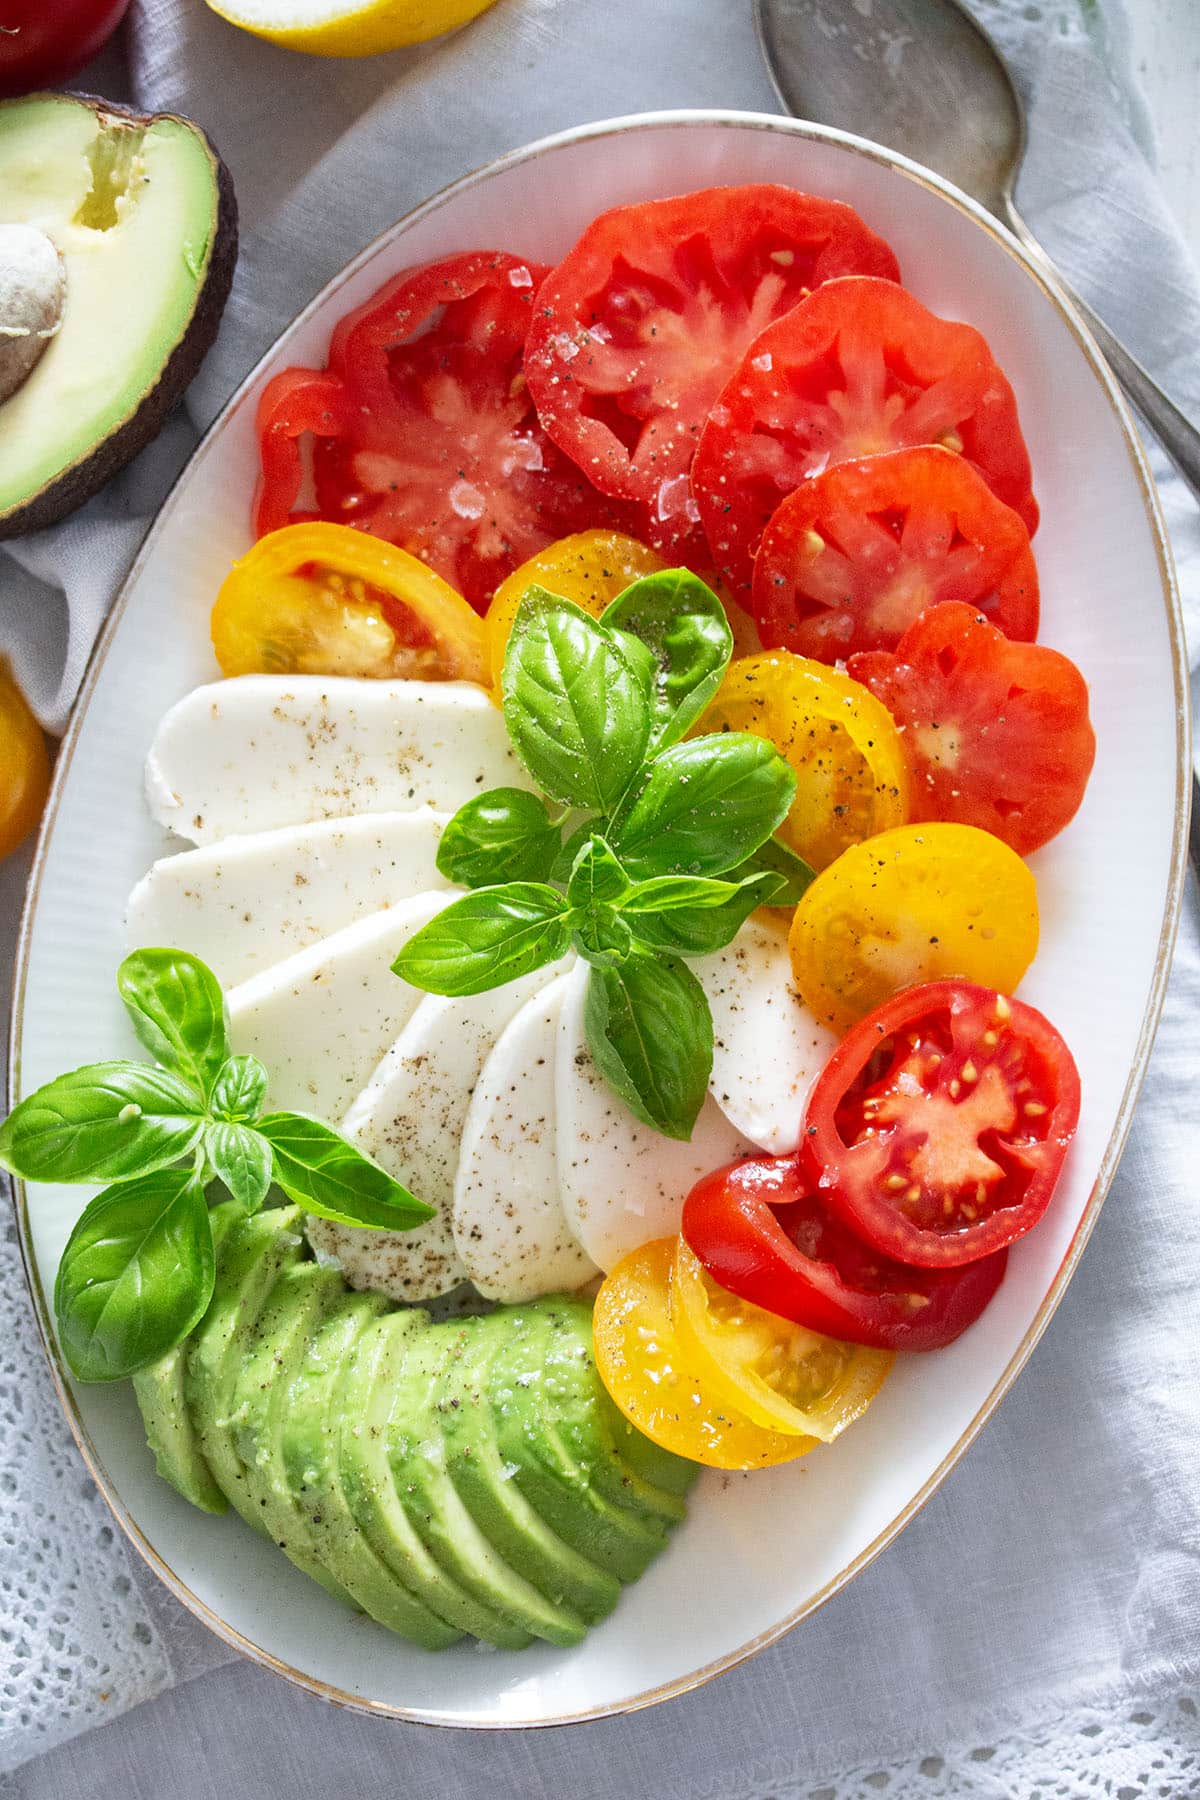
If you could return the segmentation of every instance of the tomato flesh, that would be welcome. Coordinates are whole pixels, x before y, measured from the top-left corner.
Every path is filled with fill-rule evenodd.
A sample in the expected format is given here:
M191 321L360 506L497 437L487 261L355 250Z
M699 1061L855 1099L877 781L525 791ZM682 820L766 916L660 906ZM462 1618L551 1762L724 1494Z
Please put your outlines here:
M0 12L0 96L11 96L57 86L75 74L100 49L116 29L128 8L129 0L5 0Z
M798 1156L747 1159L704 1177L689 1194L683 1212L682 1235L716 1281L730 1291L784 1318L838 1339L889 1350L924 1351L940 1348L956 1339L983 1311L1004 1277L1006 1250L958 1269L909 1268L869 1247L835 1217L812 1188Z
M487 252L460 256L399 277L336 328L327 372L286 372L267 388L260 414L264 477L255 517L260 532L289 521L303 480L299 441L310 432L317 515L366 531L417 555L482 611L501 580L547 543L588 526L627 526L631 512L601 494L547 437L536 417L522 369L522 351L540 268L508 255Z
M687 476L701 428L712 403L747 347L763 329L826 279L856 272L898 281L896 257L850 207L777 185L755 184L715 188L614 209L595 219L540 289L525 359L530 386L546 431L606 492L644 504L650 541L678 561L688 542L703 546Z
M1040 1012L988 989L945 980L900 993L861 1021L843 1040L813 1087L801 1151L821 1196L845 1223L877 1251L908 1263L935 1268L966 1264L1008 1246L1038 1222L1050 1200L1078 1121L1080 1097L1078 1071L1062 1038Z
M914 445L937 444L962 455L1032 532L1038 523L1028 453L1020 432L1014 394L980 333L965 324L938 318L902 288L888 281L856 277L828 282L757 337L714 404L697 448L691 484L715 561L738 596L751 586L753 559L766 526L784 497L829 466Z
M1039 615L1038 579L1027 530L1018 515L996 498L976 471L959 456L936 446L917 446L853 462L840 463L804 482L782 502L768 524L754 564L751 606L766 644L832 663L860 651L894 649L902 635L928 606L951 601L967 602L1012 638L1033 639Z
M988 830L1025 856L1065 828L1082 801L1096 753L1085 680L1070 658L1046 646L1010 642L999 629L969 606L955 603L930 609L908 629L893 652L866 652L850 658L850 672L882 701L900 727L912 778L911 815L919 820L951 820Z
M27 702L5 665L0 662L0 858L6 856L20 844L36 826L44 806L50 782L50 766L45 737Z

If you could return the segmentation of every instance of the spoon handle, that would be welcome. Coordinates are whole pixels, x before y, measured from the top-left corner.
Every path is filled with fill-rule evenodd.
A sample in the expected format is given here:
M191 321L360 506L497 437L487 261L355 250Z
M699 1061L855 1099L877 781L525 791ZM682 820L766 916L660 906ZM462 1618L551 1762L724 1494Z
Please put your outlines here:
M1009 209L1012 226L1027 250L1054 277L1083 318L1125 392L1148 423L1196 499L1200 502L1200 433L1141 364L1070 285L1011 205Z

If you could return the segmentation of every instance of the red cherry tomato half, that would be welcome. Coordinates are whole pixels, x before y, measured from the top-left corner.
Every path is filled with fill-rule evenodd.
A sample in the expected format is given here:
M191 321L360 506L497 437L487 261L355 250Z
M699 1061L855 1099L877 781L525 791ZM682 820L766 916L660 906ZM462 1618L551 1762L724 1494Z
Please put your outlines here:
M0 97L29 93L40 88L55 87L70 78L100 49L116 29L128 7L129 0L4 0L0 8Z
M914 1269L877 1253L848 1230L811 1191L796 1156L744 1160L704 1177L686 1198L682 1220L682 1234L711 1276L728 1290L779 1315L827 1335L880 1348L911 1351L933 1350L954 1341L983 1311L1002 1280L1007 1251L956 1269Z
M511 570L552 541L590 527L634 528L641 521L600 493L549 440L537 420L522 371L522 349L541 268L500 252L464 254L399 276L336 327L327 372L287 371L267 387L260 412L263 475L255 522L259 532L312 516L361 528L418 556L481 610ZM317 512L292 512L302 486L301 440L311 432Z
M1076 1128L1080 1102L1079 1075L1069 1050L1056 1029L1034 1008L985 988L943 980L905 990L873 1011L847 1034L820 1075L810 1097L801 1153L821 1196L845 1224L876 1250L906 1263L933 1268L957 1267L1000 1250L1026 1233L1045 1213Z
M894 649L901 636L928 606L949 601L965 601L1014 639L1035 638L1039 612L1038 579L1027 530L1019 516L997 498L965 459L940 447L918 446L837 465L806 481L782 501L767 526L754 565L751 607L765 644L831 663L859 651Z
M783 497L831 465L917 444L938 444L961 454L978 470L994 493L1018 513L1031 533L1038 523L1028 453L1021 435L1013 392L980 333L968 325L939 318L891 281L854 277L827 283L757 337L712 407L693 464L692 487L714 558L739 596L750 586L753 558L764 530Z
M1080 806L1094 761L1095 739L1088 712L1088 688L1081 673L1068 657L1046 646L1008 642L1003 633L967 605L951 604L931 608L908 629L893 654L879 650L852 656L849 672L883 702L899 725L912 779L910 814L913 821L947 821L977 826L1004 840L1021 855L1029 855L1064 828Z
M697 441L712 402L758 333L828 278L857 272L899 281L895 256L850 207L780 186L763 184L714 188L610 210L593 221L538 293L526 351L527 376L543 425L553 440L607 493L644 504L650 542L678 557L681 544L703 541L687 478Z

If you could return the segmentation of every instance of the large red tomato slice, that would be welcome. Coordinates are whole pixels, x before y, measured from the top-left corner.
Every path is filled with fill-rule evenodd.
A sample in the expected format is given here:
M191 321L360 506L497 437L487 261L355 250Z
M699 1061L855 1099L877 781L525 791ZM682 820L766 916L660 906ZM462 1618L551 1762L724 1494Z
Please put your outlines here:
M538 422L522 370L522 349L541 268L500 252L461 255L398 277L337 327L331 346L329 370L307 386L290 370L269 386L259 414L265 472L255 519L260 531L288 522L301 487L300 439L312 431L317 517L355 526L398 545L424 560L482 611L501 579L549 542L588 527L636 528L641 520L604 495L552 444Z
M899 269L890 248L845 204L766 184L716 188L614 209L595 219L539 291L526 352L527 377L546 431L604 491L645 505L651 542L676 554L701 541L687 471L709 408L755 336L822 282L854 272L899 281Z
M1081 1090L1076 1066L1062 1037L1038 1011L994 991L952 980L909 988L870 1013L845 1036L813 1087L801 1152L823 1200L854 1232L880 1253L917 1266L944 1268L969 1263L1008 1246L1038 1222L1050 1200L1078 1121Z
M1033 639L1038 625L1039 589L1028 533L1020 517L998 499L964 458L938 446L917 446L834 466L804 482L782 501L766 528L754 565L751 607L765 645L833 663L858 651L893 648L921 611L938 602L965 601L1015 639Z
M975 466L996 495L1019 514L1032 534L1038 519L1028 454L1020 431L1013 392L980 333L968 325L939 318L893 282L857 277L827 283L757 337L712 407L693 465L691 486L714 557L739 595L750 585L753 558L766 525L784 496L830 465L916 444L939 444L960 453Z
M941 820L977 826L1001 838L1021 855L1028 855L1065 827L1081 803L1094 760L1095 740L1089 717L1087 684L1073 661L1046 646L1012 642L970 606L952 603L928 609L903 635L894 653L874 650L851 657L849 671L884 703L899 725L912 780L909 814L913 821Z
M818 1332L879 1348L912 1351L934 1350L954 1340L979 1316L1002 1281L1007 1251L957 1269L908 1268L870 1248L843 1225L812 1192L796 1156L748 1159L703 1177L684 1202L682 1234L711 1276L730 1292Z

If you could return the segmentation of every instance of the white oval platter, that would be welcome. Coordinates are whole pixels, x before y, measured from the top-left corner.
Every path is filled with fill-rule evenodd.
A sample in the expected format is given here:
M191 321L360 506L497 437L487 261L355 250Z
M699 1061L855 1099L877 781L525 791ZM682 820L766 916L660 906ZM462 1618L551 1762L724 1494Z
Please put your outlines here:
M1081 1252L1123 1144L1161 1003L1184 869L1187 730L1181 628L1169 557L1149 476L1119 396L1081 326L1016 245L988 216L927 172L860 140L767 116L688 112L590 125L512 154L437 195L367 248L286 331L214 425L165 505L127 582L95 658L62 758L38 853L18 969L12 1099L73 1065L131 1048L114 988L126 894L166 843L142 805L142 763L158 718L178 696L217 674L207 635L211 600L232 559L248 548L257 398L267 378L289 362L321 362L334 322L399 269L456 251L494 247L553 262L594 214L611 205L719 183L774 180L849 202L895 246L906 283L935 311L968 320L984 332L1015 387L1043 514L1036 547L1043 588L1043 639L1072 655L1089 679L1099 749L1089 793L1071 828L1034 860L1042 901L1043 946L1021 991L1062 1029L1083 1071L1083 1114L1064 1184L1046 1222L1014 1251L1006 1281L985 1317L948 1351L902 1359L877 1405L841 1441L788 1468L746 1476L702 1476L689 1519L666 1554L581 1647L479 1655L470 1647L427 1655L340 1608L237 1520L199 1515L155 1476L129 1386L76 1388L64 1374L45 1306L61 1249L84 1198L79 1189L43 1189L19 1198L26 1263L64 1406L91 1469L131 1540L181 1598L232 1644L318 1693L367 1709L454 1726L516 1727L566 1722L639 1707L683 1691L771 1642L837 1590L892 1539L960 1457L1031 1351Z

